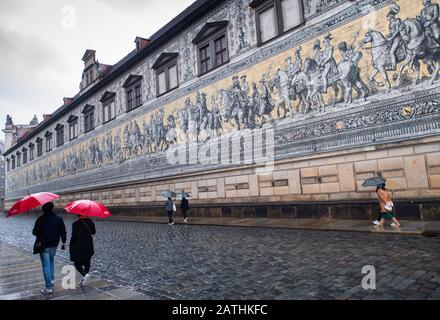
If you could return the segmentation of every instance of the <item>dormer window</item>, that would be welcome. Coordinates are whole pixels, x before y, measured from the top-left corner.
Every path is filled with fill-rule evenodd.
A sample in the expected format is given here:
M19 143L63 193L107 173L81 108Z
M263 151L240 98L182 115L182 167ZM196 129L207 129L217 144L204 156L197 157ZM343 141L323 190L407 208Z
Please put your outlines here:
M38 138L36 142L37 142L37 157L38 157L42 156L43 152L43 139L39 138Z
M78 117L71 115L68 120L69 128L69 139L70 141L78 137L79 130L78 121Z
M12 165L12 169L13 171L16 167L15 156L12 156L11 159Z
M53 136L52 132L48 132L50 131L46 132L45 136L46 142L46 152L48 152L52 150L53 146Z
M95 107L91 105L86 105L83 110L82 112L84 116L84 132L86 133L91 131L95 129Z
M259 44L264 43L291 30L304 22L303 8L301 0L255 0L250 3L251 7L255 9L256 16L257 38Z
M142 95L142 76L136 75L130 75L123 85L123 89L124 87L126 91L126 97L127 105L126 109L128 113L129 112L139 107L143 104Z
M22 150L23 160L22 158L23 164L23 165L27 164L28 158L27 148L23 148Z
M21 153L19 152L17 152L16 164L17 168L21 166Z
M116 118L116 106L115 101L116 93L107 91L104 94L101 98L100 101L102 103L103 109L103 123L106 123Z
M177 61L178 57L178 53L162 53L152 68L156 71L156 78L157 96L160 96L167 92L172 90L178 87L178 67Z
M228 44L227 39L227 29L228 21L221 21L219 22L207 23L193 40L193 43L197 46L199 75L202 75L228 62L229 60Z
M56 133L56 144L58 148L64 144L64 125L58 124L55 129Z
M29 145L29 161L35 160L34 159L34 145L35 144L31 143Z

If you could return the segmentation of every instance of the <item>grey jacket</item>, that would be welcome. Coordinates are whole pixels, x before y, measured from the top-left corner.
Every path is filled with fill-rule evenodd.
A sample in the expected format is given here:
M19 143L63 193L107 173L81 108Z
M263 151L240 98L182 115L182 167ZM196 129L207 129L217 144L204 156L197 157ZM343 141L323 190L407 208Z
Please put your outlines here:
M165 204L166 210L169 211L173 211L173 201L169 199L168 199Z

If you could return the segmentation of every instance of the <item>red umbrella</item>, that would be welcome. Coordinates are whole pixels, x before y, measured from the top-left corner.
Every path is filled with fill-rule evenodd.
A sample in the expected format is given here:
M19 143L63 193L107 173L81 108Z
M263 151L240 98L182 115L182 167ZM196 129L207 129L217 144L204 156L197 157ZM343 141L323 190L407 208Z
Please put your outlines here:
M42 193L31 194L20 200L16 202L8 212L7 217L15 216L28 211L32 209L40 206L59 198L59 196L52 193L44 192Z
M98 202L90 200L77 200L79 201L72 202L63 208L69 213L86 216L90 217L107 218L111 215L108 209L102 204Z

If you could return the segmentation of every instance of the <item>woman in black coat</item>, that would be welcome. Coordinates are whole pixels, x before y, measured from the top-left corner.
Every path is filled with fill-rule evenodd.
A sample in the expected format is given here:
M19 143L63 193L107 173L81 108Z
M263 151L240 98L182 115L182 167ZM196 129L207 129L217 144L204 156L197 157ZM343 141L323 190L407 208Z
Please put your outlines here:
M95 225L92 220L84 216L80 216L77 221L74 222L72 226L72 234L70 244L70 259L74 264L76 269L83 277L80 283L81 286L86 284L90 277L89 275L91 259L94 254L94 250L93 239L92 235L95 235L96 233Z

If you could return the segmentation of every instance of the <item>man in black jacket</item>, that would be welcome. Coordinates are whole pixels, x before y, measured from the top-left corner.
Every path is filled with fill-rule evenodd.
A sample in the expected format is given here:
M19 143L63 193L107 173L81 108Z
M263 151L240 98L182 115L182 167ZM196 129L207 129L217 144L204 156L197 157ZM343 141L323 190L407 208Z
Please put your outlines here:
M50 202L42 206L44 214L37 219L33 231L33 235L35 235L38 241L42 242L42 248L40 255L45 282L45 289L40 290L42 294L54 294L54 281L55 275L54 260L57 248L61 238L62 242L62 250L66 250L66 230L64 222L62 218L53 212L54 204Z

